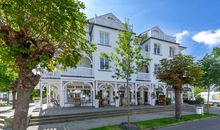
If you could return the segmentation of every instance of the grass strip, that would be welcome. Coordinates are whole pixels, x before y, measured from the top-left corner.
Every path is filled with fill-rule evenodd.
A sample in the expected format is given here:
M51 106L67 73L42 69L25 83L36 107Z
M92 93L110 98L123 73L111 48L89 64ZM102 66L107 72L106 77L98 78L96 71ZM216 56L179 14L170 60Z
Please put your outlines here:
M152 128L156 128L169 125L178 123L183 122L196 120L205 118L210 117L218 116L218 114L210 114L206 113L203 115L194 114L190 115L186 115L182 116L183 117L179 120L176 119L172 117L166 118L162 118L150 120L135 122L139 125L138 126L141 130L143 129ZM119 125L111 125L109 126L104 126L104 127L89 129L92 130L122 130Z

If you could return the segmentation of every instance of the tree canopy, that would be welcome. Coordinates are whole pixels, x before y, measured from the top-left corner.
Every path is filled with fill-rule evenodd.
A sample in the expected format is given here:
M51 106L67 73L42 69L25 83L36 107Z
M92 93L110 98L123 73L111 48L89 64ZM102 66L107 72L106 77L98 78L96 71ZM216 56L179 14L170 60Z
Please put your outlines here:
M95 50L95 45L85 39L86 32L85 28L87 25L87 20L85 15L82 11L85 7L83 3L77 0L67 0L63 1L57 0L1 0L0 3L0 57L4 57L3 53L7 53L10 59L12 59L12 65L15 65L18 70L18 77L17 77L13 88L15 88L17 93L17 99L12 130L25 130L27 127L27 118L29 98L34 87L39 83L40 75L39 70L45 69L51 71L55 70L58 65L63 68L70 67L76 67L80 61L82 56L82 53L91 56L93 51ZM3 62L7 63L7 59L4 59Z
M201 68L198 64L194 63L194 58L192 57L193 56L180 54L169 60L167 59L162 59L160 63L161 63L161 66L160 66L158 78L163 82L167 83L168 85L172 85L174 88L180 86L178 85L189 84L194 85L196 84L201 80L202 76L204 73ZM180 87L182 87L181 85Z
M114 73L113 78L115 78L120 79L118 78L129 80L131 79L131 75L138 72L139 71L144 67L147 67L149 63L150 59L146 57L145 57L140 53L142 48L141 47L142 42L148 37L144 36L141 38L135 37L133 33L129 31L129 27L128 23L125 23L123 30L119 31L118 34L118 39L116 42L116 47L114 48L115 52L110 54L102 53L101 54L102 57L106 57L110 59Z
M81 52L90 55L94 49L94 45L89 42L85 39L85 27L87 23L85 14L80 11L85 8L83 3L79 1L71 0L59 1L61 0L46 0L48 1L41 0L37 1L33 0L2 0L0 3L0 16L1 38L0 47L7 47L11 54L15 57L22 53L23 56L27 55L32 59L29 66L40 67L36 65L39 65L44 68L51 70L52 67L60 63L65 67L70 66L75 67L79 61ZM42 49L49 45L48 42L53 44L54 46L50 47L50 54L45 53ZM52 52L56 55L53 58ZM21 39L17 40L19 36Z
M219 86L220 84L220 75L219 77L220 73L220 48L213 48L213 50L211 54L206 54L199 62L201 66L205 73L203 77L203 79L201 85L205 87L206 88L211 86L212 85Z

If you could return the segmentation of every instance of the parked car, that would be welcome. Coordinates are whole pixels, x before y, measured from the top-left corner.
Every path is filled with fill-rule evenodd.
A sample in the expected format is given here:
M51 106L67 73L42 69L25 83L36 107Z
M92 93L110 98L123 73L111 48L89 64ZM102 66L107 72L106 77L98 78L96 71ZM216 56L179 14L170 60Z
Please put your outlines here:
M220 104L220 92L210 92L209 99L209 105L219 106ZM202 97L204 100L204 104L207 104L208 98L208 92L202 92L200 93L196 96Z

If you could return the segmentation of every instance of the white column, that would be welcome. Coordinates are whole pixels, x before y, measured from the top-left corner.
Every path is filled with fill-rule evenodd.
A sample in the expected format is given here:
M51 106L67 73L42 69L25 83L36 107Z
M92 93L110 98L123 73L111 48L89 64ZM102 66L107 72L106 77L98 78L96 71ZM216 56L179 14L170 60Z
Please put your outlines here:
M93 102L93 84L90 88L90 101Z
M98 95L98 90L99 92L98 88L98 84L96 80L95 85L95 92L96 90L95 95Z
M65 92L62 79L61 77L60 84L60 97L59 95L60 99L60 107L64 107L64 90Z
M148 89L148 104L151 104L152 97L151 96L151 91L152 90Z
M114 88L110 87L110 92L109 90L110 97L109 95L110 99L110 105L111 103L112 102L114 101L113 93L113 89Z
M134 83L132 83L131 98L132 105L133 104L135 104L135 97L134 99L135 92L134 94L135 90Z
M43 98L43 93L42 95L43 90L42 83L40 80L40 108L42 108Z
M135 84L135 90L134 88L135 92L135 104L137 105L138 104L137 101L137 93L138 89L137 88L137 84Z
M167 87L163 86L163 92L166 97L166 88Z
M47 83L46 88L47 100L47 106L48 108L49 100L49 87Z
M51 106L51 86L50 83L48 87L49 93L49 98L48 103L49 101L49 106Z

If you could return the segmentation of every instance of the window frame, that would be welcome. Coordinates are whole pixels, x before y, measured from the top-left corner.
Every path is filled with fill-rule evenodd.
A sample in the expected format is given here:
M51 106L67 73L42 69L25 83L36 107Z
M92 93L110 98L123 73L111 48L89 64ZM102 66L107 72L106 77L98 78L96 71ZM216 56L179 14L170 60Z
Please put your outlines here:
M169 50L169 55L170 57L174 57L175 56L175 52L176 48L175 47L171 47L170 45Z
M101 31L99 33L100 37L100 41L99 41L101 45L110 45L110 37L109 39L110 35L109 32Z
M100 70L109 70L110 66L110 60L107 58L100 58Z
M154 54L157 55L161 55L161 45L157 43L154 43Z

